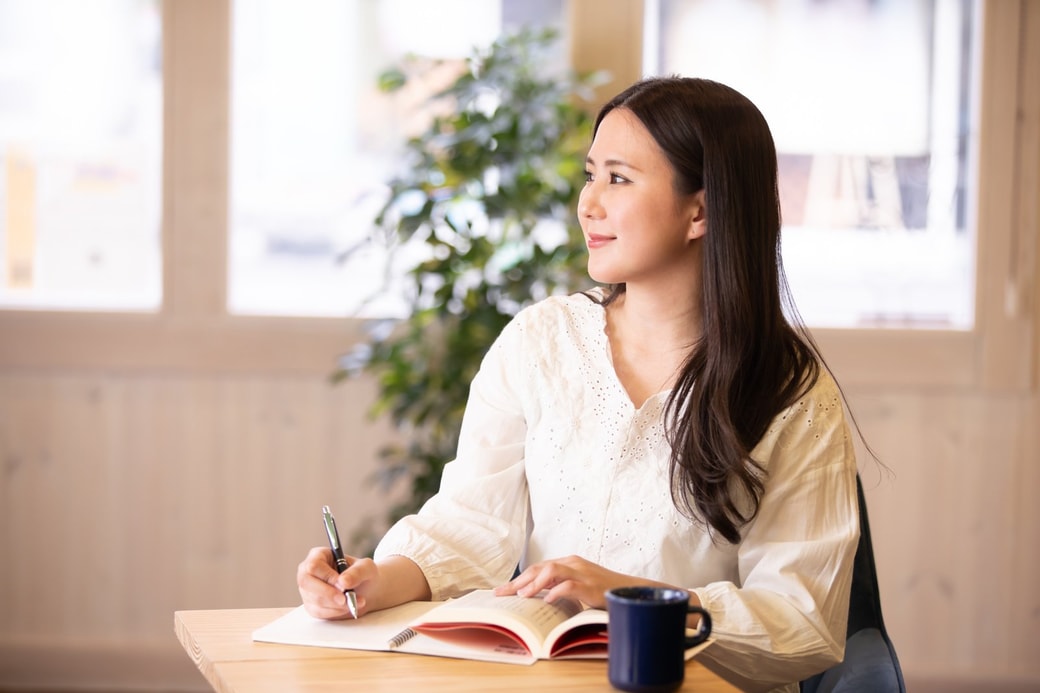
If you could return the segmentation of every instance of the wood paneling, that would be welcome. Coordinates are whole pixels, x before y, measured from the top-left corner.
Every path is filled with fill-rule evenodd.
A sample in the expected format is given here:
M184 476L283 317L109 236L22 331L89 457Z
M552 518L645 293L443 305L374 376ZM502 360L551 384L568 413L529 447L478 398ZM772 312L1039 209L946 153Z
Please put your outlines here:
M318 378L234 378L0 373L0 557L0 685L7 655L46 644L55 648L105 650L124 658L128 649L163 650L178 658L172 637L172 613L177 609L298 604L294 569L309 548L323 542L319 507L327 503L337 510L346 543L364 519L381 519L382 502L370 483L379 445L391 438L385 425L369 421L364 408L373 396L370 382L351 381L335 387Z
M392 436L384 424L368 420L364 410L374 393L370 383L355 381L334 387L317 378L195 377L0 373L0 556L0 686L15 654L45 659L43 652L88 652L120 662L138 648L145 658L164 653L174 669L183 657L172 638L172 613L178 609L258 607L299 603L294 581L295 566L309 548L322 542L318 511L323 502L333 505L348 538L360 519L377 516L387 500L364 482L374 469L377 447ZM888 470L861 454L886 616L905 668L918 677L932 673L1030 677L1040 682L1040 592L1040 513L1032 497L1040 484L1040 403L1035 395L853 392L849 394L861 427ZM39 683L60 683L61 665L39 673ZM189 667L182 667L185 685L197 682ZM60 657L68 665L88 658Z
M1040 447L1037 396L917 393L913 394L853 394L853 405L865 435L888 470L882 468L861 451L860 466L866 488L886 620L905 669L918 674L1028 675L1040 682L1036 631L1040 626L1040 594L1032 586L1040 583L1040 515L1028 498L1040 485Z

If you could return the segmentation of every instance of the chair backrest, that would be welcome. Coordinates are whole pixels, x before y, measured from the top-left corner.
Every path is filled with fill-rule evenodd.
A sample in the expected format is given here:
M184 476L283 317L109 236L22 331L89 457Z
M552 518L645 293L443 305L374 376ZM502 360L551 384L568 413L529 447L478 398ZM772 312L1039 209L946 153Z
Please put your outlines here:
M857 490L860 525L860 536L853 568L845 657L841 663L800 683L802 693L906 693L905 684L896 652L884 624L865 496L861 480L857 474Z
M850 601L850 608L847 635L851 636L865 628L877 628L887 636L882 613L875 560L874 556L865 495L861 479L857 473L857 490L860 527L860 536L854 561Z

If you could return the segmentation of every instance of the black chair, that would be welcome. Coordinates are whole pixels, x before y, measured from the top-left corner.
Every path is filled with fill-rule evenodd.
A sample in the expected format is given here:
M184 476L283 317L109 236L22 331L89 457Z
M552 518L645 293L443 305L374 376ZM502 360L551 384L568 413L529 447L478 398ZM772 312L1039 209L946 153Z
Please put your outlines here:
M860 523L860 537L854 561L845 656L841 663L802 682L800 688L802 693L905 693L906 689L900 665L894 648L883 621L877 576L864 493L861 480L857 474L857 488Z

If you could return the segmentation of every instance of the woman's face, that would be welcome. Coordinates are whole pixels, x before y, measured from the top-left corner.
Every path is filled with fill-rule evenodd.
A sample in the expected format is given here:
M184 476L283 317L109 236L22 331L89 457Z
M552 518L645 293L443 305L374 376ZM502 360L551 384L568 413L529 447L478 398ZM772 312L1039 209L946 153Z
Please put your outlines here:
M662 150L638 118L629 110L621 108L609 112L601 122L586 160L586 183L579 198L578 215L589 251L588 273L595 281L607 284L627 283L629 287L642 281L661 281L673 277L689 277L695 257L693 241L704 233L706 224L703 209L703 191L682 198L676 192L673 168Z

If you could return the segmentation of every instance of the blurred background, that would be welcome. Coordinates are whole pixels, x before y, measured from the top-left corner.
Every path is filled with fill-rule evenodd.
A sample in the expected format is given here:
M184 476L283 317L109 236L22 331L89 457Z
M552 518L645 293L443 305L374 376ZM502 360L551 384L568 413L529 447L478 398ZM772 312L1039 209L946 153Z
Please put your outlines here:
M345 537L382 529L386 509L410 493L406 485L377 486L380 450L407 435L370 411L380 384L368 376L332 383L343 356L367 339L366 320L403 317L408 310L393 257L369 238L404 144L434 116L424 104L477 48L526 25L558 31L555 65L610 76L591 96L592 109L642 75L678 73L724 81L753 99L770 123L779 151L786 269L796 302L842 384L863 434L884 466L860 450L886 619L911 690L1040 690L1040 512L1032 497L1040 486L1039 285L1040 182L1040 0L0 0L0 690L208 690L172 633L174 610L295 605L295 565L322 537L318 510L331 504ZM438 61L436 70L392 93L378 89L379 74L408 56Z

